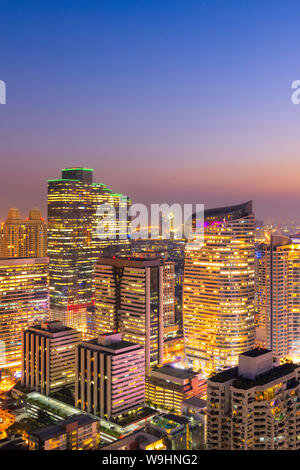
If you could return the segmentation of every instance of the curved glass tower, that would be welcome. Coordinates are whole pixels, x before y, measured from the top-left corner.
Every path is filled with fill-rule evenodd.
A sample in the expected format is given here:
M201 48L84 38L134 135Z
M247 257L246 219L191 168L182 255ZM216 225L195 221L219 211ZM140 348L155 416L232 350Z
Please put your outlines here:
M206 374L229 367L236 366L238 359L238 355L254 347L254 216L252 209L252 200L243 204L229 207L207 210L204 215L204 245L200 250L186 249L185 258L183 298L183 312L185 347L186 356L191 360L195 369L201 370Z

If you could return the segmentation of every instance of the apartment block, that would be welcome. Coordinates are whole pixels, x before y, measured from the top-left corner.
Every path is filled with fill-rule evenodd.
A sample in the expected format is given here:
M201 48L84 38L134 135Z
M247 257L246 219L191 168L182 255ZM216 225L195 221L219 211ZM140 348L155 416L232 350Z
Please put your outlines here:
M207 449L254 450L295 450L300 448L300 386L299 382L300 374L300 366L292 363L279 364L274 362L274 355L270 350L262 349L254 349L240 355L238 366L219 373L209 379L207 385Z

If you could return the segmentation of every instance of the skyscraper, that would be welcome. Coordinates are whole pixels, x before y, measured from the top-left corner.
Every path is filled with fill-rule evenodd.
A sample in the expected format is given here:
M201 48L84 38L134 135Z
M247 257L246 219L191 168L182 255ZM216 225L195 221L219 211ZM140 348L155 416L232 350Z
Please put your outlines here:
M271 349L277 359L287 356L300 357L300 245L293 243L290 238L282 236L271 236L270 241L259 245L256 252L257 315L258 323L258 338L266 347Z
M6 220L2 225L1 244L1 256L5 258L18 257L30 257L34 258L47 256L47 226L42 216L39 208L33 208L30 210L29 217L25 220L21 219L19 210L16 208L11 208L8 213L8 216Z
M175 263L166 259L163 261L164 265L164 298L163 302L164 306L163 305L164 311L164 326L166 327L171 326L175 324Z
M93 169L75 167L62 170L62 178L48 181L48 248L50 280L50 306L52 318L61 320L67 325L86 332L86 313L93 303L94 286L93 282L95 261L106 250L113 249L118 253L123 251L127 253L129 246L127 235L127 222L118 223L118 214L121 208L127 205L128 199L114 193L103 184L93 182ZM107 239L99 239L96 232L98 222L102 218L97 216L97 207L105 202L115 207L117 213L116 224L108 223L108 234ZM110 238L113 229L117 230L115 239Z
M254 216L252 212L252 201L240 205L209 210L205 211L204 246L200 249L187 248L185 256L183 301L183 311L185 346L186 355L192 361L195 368L208 372L232 366L237 363L238 355L254 346Z
M16 208L11 208L8 213L8 217L2 227L2 243L1 256L5 258L18 257L26 257L26 232L25 221L21 219L19 210Z
M0 368L5 367L19 367L21 370L21 335L22 331L35 323L48 320L49 312L49 287L48 264L48 258L8 258L6 259L0 259L0 361Z
M80 343L77 349L76 358L76 373L75 402L77 407L85 411L97 414L108 419L114 418L122 414L135 409L144 404L145 398L145 360L143 348L139 345L131 343L122 339L121 334L113 334L109 335L101 335L97 338L89 341Z
M81 339L81 334L76 330L66 327L59 321L52 321L34 325L22 332L22 384L28 387L47 395L58 390L64 386L75 384L75 350Z
M134 258L114 258L100 258L96 266L95 283L96 328L99 335L115 331L121 331L124 340L142 345L145 350L146 372L148 373L151 367L163 362L163 332L164 328L163 319L164 279L164 261L157 258L144 259Z
M28 220L27 218L25 222L26 234L26 256L31 257L42 257L47 256L47 225L44 220L41 213L40 208L35 207L30 210Z

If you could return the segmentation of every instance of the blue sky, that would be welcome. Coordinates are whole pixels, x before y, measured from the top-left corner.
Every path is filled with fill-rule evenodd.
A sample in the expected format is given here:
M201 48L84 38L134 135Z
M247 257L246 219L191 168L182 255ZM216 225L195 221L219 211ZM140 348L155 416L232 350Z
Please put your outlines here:
M253 198L257 218L279 220L300 219L299 161L300 139L300 107L291 103L291 81L300 78L300 56L297 51L300 37L299 23L300 1L211 0L207 1L114 1L11 1L1 1L0 30L0 78L7 83L7 104L0 107L0 151L2 166L0 177L1 198L0 215L3 219L9 207L16 204L25 215L33 204L45 208L47 179L59 176L60 169L66 166L78 165L94 167L96 179L118 191L129 195L135 202L184 202L205 203L208 207L225 205Z

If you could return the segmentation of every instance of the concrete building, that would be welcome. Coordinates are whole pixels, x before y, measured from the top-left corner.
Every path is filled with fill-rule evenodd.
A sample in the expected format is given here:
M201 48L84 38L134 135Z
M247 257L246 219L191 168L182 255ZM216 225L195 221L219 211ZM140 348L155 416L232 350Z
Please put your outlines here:
M62 387L74 384L75 380L75 353L76 347L81 340L81 334L76 330L66 327L60 321L49 321L29 328L22 333L22 385L40 392L46 395L58 390Z
M101 335L96 339L80 343L77 348L76 355L76 369L75 400L76 406L82 410L96 414L102 418L112 419L129 412L144 404L145 398L145 365L144 350L142 346L122 340L121 334Z
M85 414L81 414L79 415L72 416L57 424L49 425L31 432L29 433L28 440L28 446L29 450L95 450L98 448L100 441L99 422L97 419Z
M153 366L163 363L164 312L164 261L158 258L100 258L96 266L95 283L96 329L99 334L111 333L115 331L120 331L124 340L142 345L145 351L145 368L147 374ZM170 295L170 291L168 287L168 300Z
M238 367L232 368L219 373L209 379L207 385L207 449L253 450L277 450L300 449L299 433L300 419L300 387L299 383L300 371L300 366L292 363L287 363L280 365L274 363L272 351L264 349L254 349L240 355Z

